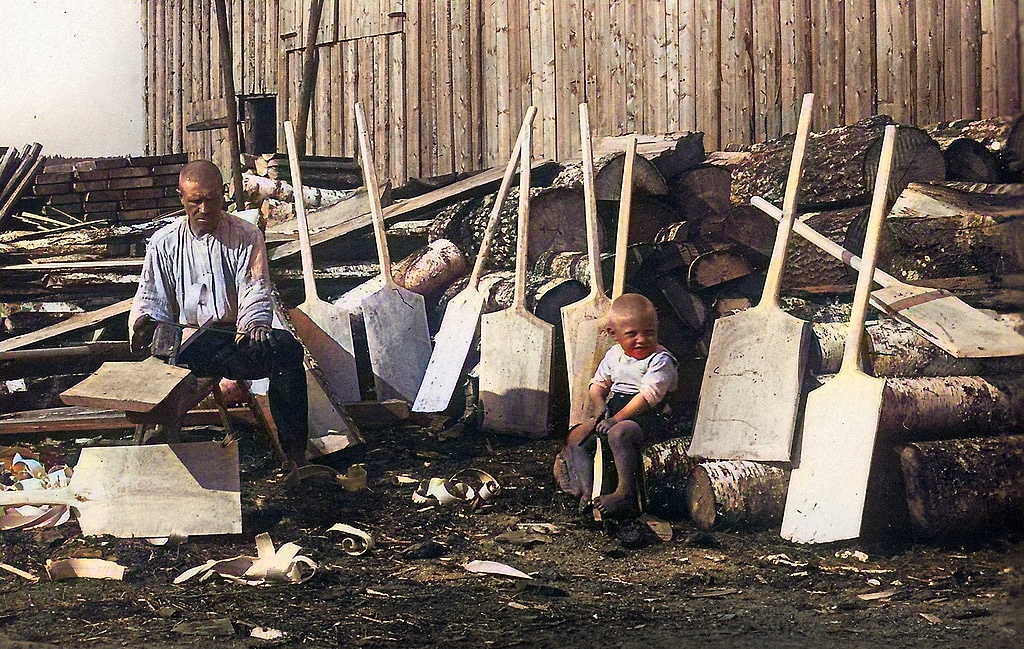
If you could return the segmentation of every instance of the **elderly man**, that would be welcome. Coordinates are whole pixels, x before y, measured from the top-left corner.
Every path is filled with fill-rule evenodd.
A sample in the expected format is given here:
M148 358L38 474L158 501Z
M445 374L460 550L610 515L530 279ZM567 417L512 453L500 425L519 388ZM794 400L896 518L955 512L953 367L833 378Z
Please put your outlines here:
M273 307L266 248L259 228L223 210L223 181L219 169L210 161L200 160L187 163L179 173L178 192L187 214L154 233L148 245L139 287L133 302L129 322L133 350L142 350L150 345L158 321L198 326L213 320L213 327L192 345L183 361L199 376L222 377L239 380L269 377L269 403L283 447L291 462L302 465L308 437L307 411L308 407L302 346L288 331L272 329Z

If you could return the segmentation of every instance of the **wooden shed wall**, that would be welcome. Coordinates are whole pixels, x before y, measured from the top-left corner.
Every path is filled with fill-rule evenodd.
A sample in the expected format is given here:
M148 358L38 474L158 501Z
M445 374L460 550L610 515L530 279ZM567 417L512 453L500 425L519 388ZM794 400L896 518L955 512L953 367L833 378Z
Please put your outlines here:
M1024 72L1024 6L1016 0L521 0L326 0L319 40L320 63L307 150L315 154L355 155L352 101L361 100L367 112L379 171L395 180L479 168L504 162L525 108L532 103L539 107L536 135L537 155L566 158L578 151L577 103L589 100L595 134L703 130L709 149L772 138L794 129L801 93L817 93L815 129L824 129L884 111L903 123L926 123L1020 112ZM143 0L147 71L148 143L152 153L185 151L209 158L219 145L223 132L187 133L186 123L219 116L224 89L216 63L217 41L212 0ZM277 96L280 120L295 114L308 0L229 0L235 52L235 83L240 94Z

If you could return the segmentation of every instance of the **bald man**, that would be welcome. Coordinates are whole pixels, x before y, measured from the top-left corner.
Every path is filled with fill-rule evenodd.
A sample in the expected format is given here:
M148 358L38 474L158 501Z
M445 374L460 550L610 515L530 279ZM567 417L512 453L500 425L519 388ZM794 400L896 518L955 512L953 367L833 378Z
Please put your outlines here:
M158 321L199 326L212 320L215 329L240 331L242 336L211 330L190 346L183 360L196 375L240 380L270 377L269 402L282 444L291 461L303 465L308 435L307 412L308 407L302 346L289 332L272 328L274 310L266 249L261 231L243 219L223 211L223 180L219 169L210 161L198 160L186 164L179 173L178 193L185 210L185 215L157 231L149 241L139 286L130 312L129 327L132 349L141 351L150 345Z

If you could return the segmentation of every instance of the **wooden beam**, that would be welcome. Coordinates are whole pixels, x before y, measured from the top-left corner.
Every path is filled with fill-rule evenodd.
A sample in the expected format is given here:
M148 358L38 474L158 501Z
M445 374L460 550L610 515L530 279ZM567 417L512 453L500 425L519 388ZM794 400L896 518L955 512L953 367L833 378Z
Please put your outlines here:
M61 335L88 328L94 328L108 319L127 313L131 307L132 299L130 298L102 308L86 313L77 314L68 319L54 325L40 329L36 331L11 338L0 342L0 352L10 351L23 348Z

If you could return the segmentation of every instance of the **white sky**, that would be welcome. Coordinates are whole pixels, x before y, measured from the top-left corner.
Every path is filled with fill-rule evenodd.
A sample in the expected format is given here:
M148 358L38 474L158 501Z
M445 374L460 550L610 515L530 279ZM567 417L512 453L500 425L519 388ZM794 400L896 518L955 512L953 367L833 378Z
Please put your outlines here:
M43 145L43 155L106 156L145 153L142 38L140 16L142 0L0 0L4 36L0 40L0 145L20 147L35 140Z

